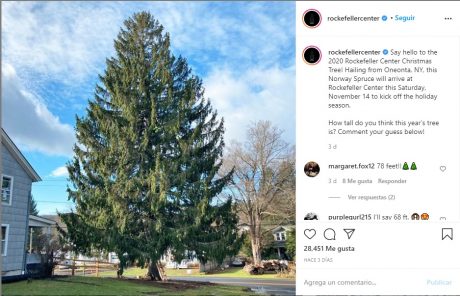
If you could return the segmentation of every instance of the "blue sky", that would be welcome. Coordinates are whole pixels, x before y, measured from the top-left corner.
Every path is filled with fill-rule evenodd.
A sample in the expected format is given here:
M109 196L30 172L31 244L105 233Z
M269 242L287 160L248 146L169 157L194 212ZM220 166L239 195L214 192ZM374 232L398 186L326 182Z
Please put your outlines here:
M2 126L10 136L42 178L42 182L34 184L32 192L37 203L40 214L54 214L56 210L65 211L70 210L71 202L67 201L65 164L72 156L72 146L75 140L74 131L75 115L83 116L88 99L92 99L98 75L104 71L106 58L114 55L113 42L124 20L136 12L144 10L151 12L171 35L172 53L186 57L195 74L203 78L206 95L221 116L225 118L226 130L225 139L228 144L231 140L243 141L248 123L263 119L268 119L285 131L285 141L295 143L295 2L289 2L42 2L2 2Z

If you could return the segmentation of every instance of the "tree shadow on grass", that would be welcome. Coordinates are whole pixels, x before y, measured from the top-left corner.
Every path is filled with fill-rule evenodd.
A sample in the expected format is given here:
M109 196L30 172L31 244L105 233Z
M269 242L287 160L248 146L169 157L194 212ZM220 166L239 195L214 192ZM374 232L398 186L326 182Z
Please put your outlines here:
M125 281L151 286L155 287L162 288L172 291L182 291L190 289L195 289L207 286L217 286L217 284L212 283L208 282L204 282L182 281L173 280L163 281L153 281L142 279L122 279Z
M54 277L49 280L54 280L59 282L63 282L75 284L82 284L92 286L102 286L102 285L92 282L93 283L77 280L72 280L70 279L74 277L62 276L57 276L59 277Z

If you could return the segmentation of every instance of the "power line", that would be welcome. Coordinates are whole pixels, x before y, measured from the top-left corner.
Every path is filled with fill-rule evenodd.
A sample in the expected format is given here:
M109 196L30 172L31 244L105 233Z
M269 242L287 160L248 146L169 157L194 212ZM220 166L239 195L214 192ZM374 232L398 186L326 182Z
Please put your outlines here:
M33 187L62 187L66 185L67 184L57 185L53 185L49 184L51 185L43 184L39 184L41 185L36 185Z
M42 179L42 182L62 182L66 181L66 182L70 180L67 179Z
M74 203L71 201L48 201L44 200L46 201L40 200L35 200L35 202L40 203L40 202L43 203Z

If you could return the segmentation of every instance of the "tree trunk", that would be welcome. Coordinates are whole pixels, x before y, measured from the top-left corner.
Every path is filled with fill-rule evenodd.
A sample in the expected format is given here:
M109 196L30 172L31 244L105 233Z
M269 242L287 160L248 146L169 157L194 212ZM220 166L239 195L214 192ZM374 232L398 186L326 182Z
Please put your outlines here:
M206 272L206 270L205 263L202 263L200 260L200 265L199 269L200 273L202 272Z
M253 239L251 240L253 257L254 262L253 262L255 266L260 266L261 264L261 255L260 244L260 240L258 239Z
M251 227L251 242L253 258L253 263L256 267L261 265L261 239L260 226L258 222L258 219L254 219L253 225Z
M159 270L156 262L151 261L149 264L147 276L149 276L151 280L162 281L163 279L163 277L160 270Z

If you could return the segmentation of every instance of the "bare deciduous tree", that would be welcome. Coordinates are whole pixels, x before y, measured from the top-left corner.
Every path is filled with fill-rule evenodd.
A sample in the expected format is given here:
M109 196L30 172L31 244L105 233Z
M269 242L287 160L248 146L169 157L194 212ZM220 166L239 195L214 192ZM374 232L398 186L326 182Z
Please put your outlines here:
M254 264L260 266L261 260L262 237L264 233L277 226L272 224L275 220L279 224L292 220L295 215L295 160L294 147L282 140L282 131L267 121L260 121L251 125L247 132L247 140L243 143L233 142L225 158L225 168L229 170L234 167L234 180L231 188L233 197L236 202L241 218L248 224ZM270 220L272 228L263 228L263 222Z

